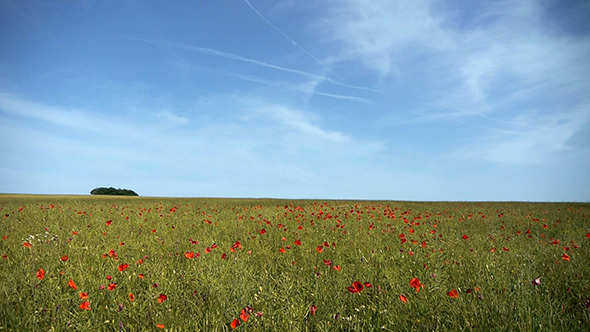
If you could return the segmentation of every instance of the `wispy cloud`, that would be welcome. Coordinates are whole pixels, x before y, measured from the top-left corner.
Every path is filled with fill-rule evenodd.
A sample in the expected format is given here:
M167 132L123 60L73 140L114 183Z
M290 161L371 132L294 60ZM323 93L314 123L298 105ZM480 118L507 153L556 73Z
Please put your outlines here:
M328 66L311 53L305 48L298 43L268 20L265 16L252 5L248 0L243 0L263 21L269 26L280 34L289 41L296 47L312 58L316 62L321 65L325 69L341 81L343 79L337 74Z
M318 122L317 117L309 113L298 111L284 105L261 103L254 102L251 106L254 112L267 119L271 119L284 126L287 128L293 129L305 135L325 140L336 143L342 143L351 142L351 138L341 132L325 130L313 122Z
M308 94L327 97L331 98L351 101L371 105L375 105L371 101L365 98L354 96L321 92L316 89L318 81L310 81L305 84L301 84L279 81L269 80L250 75L244 75L232 72L224 71L223 74L228 76L247 81L280 88L302 92Z
M368 87L358 86L344 83L323 75L319 75L301 70L290 68L246 57L229 52L222 51L210 48L208 48L193 46L180 43L172 43L147 39L143 38L127 36L120 36L122 37L151 44L164 47L173 47L186 50L215 56L231 60L238 61L289 73L295 74L309 78L319 80L326 81L337 86L353 89L371 91L376 91L376 90Z
M528 127L511 133L504 130L494 130L486 136L481 138L457 151L456 155L462 158L482 160L500 164L521 166L536 165L552 161L562 153L570 151L572 147L568 142L583 129L587 129L590 124L590 105L583 105L577 109L557 114L545 115L530 115L526 122L537 123L536 127L532 128ZM514 120L514 123L525 121L523 118Z

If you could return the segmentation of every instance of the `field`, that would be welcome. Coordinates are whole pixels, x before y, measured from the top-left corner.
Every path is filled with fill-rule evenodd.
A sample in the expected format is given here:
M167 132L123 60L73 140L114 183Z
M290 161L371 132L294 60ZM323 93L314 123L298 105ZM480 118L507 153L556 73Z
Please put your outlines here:
M573 331L590 329L590 203L493 203L357 201L150 198L0 195L0 329L13 331L84 330L128 331L143 330L180 330L341 331L472 330Z

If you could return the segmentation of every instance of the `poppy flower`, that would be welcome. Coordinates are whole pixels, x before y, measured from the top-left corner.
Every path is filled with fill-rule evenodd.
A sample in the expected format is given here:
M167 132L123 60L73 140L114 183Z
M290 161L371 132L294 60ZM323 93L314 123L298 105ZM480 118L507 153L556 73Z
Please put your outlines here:
M125 263L126 264L122 264L118 266L118 270L121 272L128 268L129 266L129 264Z
M311 305L309 309L309 310L312 315L316 315L315 314L317 310L317 306L315 305Z
M246 323L249 318L249 313L247 313L243 308L240 314L240 318Z
M129 292L128 298L129 296L129 301L133 302L135 299L135 298L134 294L130 293Z
M106 278L109 282L110 281L112 280L112 276L111 275L107 275Z
M416 278L412 278L410 281L410 286L416 289L416 293L418 293L420 288L420 287L424 287L424 285L420 283L420 281Z
M452 298L458 298L458 293L456 289L453 289L451 290L446 294Z
M77 287L72 279L70 277L68 284L69 287L75 290L77 290Z
M469 237L468 236L464 234L462 237L464 241L465 240L469 239Z
M297 246L301 246L301 241L298 239L293 243Z
M112 283L108 285L107 288L110 291L114 290L117 286L117 283Z
M28 248L32 248L32 244L28 242L24 242L23 245L23 247Z
M163 324L157 324L156 327L160 329L164 329L165 327L165 325Z
M234 329L241 324L239 320L238 319L234 319L230 324L230 326L233 330Z
M286 251L282 246L279 250L280 253L285 253Z
M407 303L407 298L402 294L401 296L400 294L400 299L403 303Z
M80 309L85 310L89 310L87 311L91 310L90 305L91 304L87 301L85 301L80 305Z
M331 266L332 263L331 260L325 260L324 258L324 264L328 266Z
M211 248L209 247L208 246L205 250L205 254L207 254L211 252Z
M227 255L228 254L224 253L221 255L221 259L226 259Z
M65 255L61 257L61 261L64 262L65 262L70 258L66 255Z
M163 294L160 294L160 295L157 300L159 302L157 303L162 303L167 299L167 295Z
M143 279L144 279L144 274L138 274L138 278Z
M341 271L341 266L340 265L336 265L332 268L337 271Z
M560 257L564 260L567 261L571 260L570 259L570 256L565 253Z
M316 250L318 253L322 253L323 252L323 248L322 245L318 245L316 248Z
M194 258L194 254L195 256L194 252L185 252L184 256L186 257L184 258L190 259Z
M87 300L89 297L88 293L81 292L79 295L82 300Z
M373 287L371 283L367 282L365 282L364 285L366 288L372 288Z
M361 292L364 288L363 284L361 282L357 281L355 281L352 286L350 286L347 288L350 293L357 293Z
M107 222L106 220L106 225L109 226L111 225L112 221L113 220L108 220Z
M36 275L37 279L41 280L43 279L45 275L45 271L41 268L40 269L36 271Z

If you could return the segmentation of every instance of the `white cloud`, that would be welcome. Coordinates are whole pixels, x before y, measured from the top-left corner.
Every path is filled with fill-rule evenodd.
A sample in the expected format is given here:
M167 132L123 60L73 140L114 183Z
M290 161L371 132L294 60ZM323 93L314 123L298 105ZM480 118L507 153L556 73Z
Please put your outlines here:
M328 18L322 24L328 32L329 38L343 45L341 52L333 61L360 61L367 67L374 70L382 76L395 72L396 60L410 56L416 55L415 49L422 48L418 52L448 48L449 38L440 27L441 23L438 18L431 14L431 1L356 0L344 0L336 2Z
M458 151L456 155L462 158L483 160L500 164L520 166L536 165L554 161L561 153L570 151L572 149L568 143L573 136L579 133L590 124L590 105L585 105L575 110L549 115L538 115L532 116L528 119L518 118L513 122L520 122L525 121L537 124L534 128L526 127L517 132L511 134L504 131L495 133L485 138L480 139Z

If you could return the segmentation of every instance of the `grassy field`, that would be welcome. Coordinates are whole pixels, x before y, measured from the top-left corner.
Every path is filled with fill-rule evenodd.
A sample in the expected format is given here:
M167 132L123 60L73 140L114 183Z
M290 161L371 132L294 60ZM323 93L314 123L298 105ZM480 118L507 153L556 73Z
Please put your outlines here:
M150 198L0 195L0 330L118 330L182 330L339 331L472 330L573 331L590 329L590 204L568 203L429 203L382 201L356 201Z

